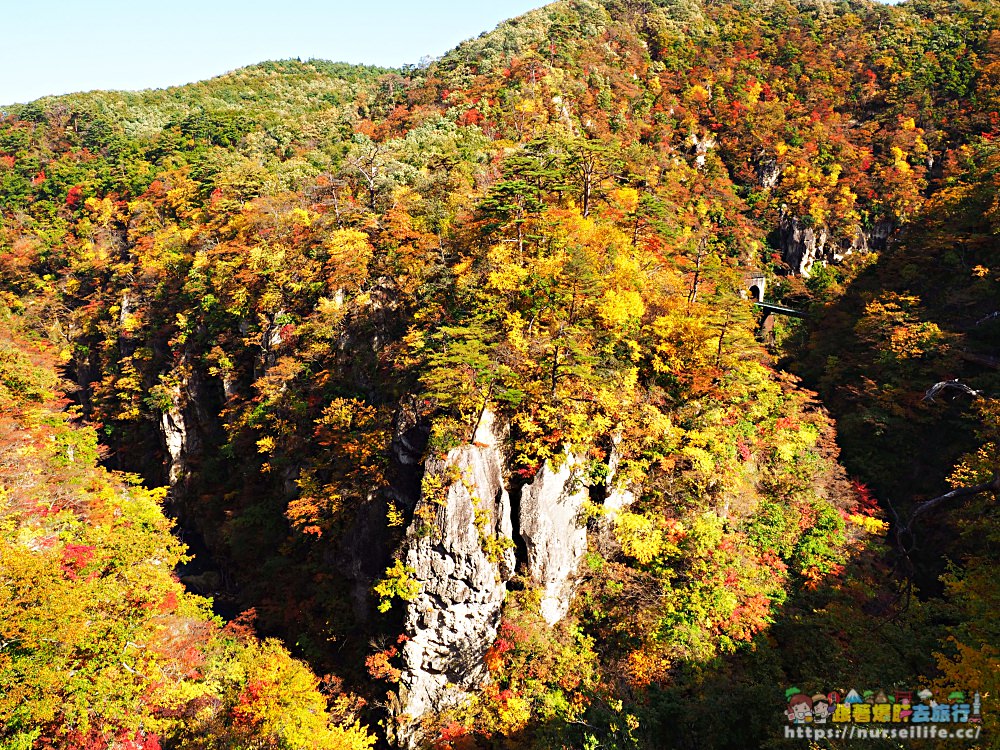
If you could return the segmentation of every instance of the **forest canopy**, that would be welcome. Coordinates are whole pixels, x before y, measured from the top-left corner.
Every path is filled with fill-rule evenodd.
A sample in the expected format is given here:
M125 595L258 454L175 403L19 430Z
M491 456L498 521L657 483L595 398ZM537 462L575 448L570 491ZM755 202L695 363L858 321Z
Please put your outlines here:
M205 82L160 91L72 94L9 107L0 121L0 748L369 748L379 738L411 748L779 747L789 687L810 691L922 688L982 696L985 748L997 730L996 478L1000 469L999 205L1000 10L989 0L913 0L893 7L860 0L560 0L464 43L430 65L393 70L312 60L264 62ZM465 652L426 656L426 639L461 630L446 615L480 594ZM750 282L800 317L777 319L754 303ZM460 582L454 603L439 596L435 576Z

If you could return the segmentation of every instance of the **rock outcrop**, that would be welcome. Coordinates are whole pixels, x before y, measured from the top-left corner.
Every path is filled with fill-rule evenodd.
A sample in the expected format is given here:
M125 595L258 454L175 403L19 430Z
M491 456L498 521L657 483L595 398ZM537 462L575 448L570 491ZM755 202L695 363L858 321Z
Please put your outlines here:
M691 147L695 156L695 163L698 168L702 168L705 166L708 152L717 146L717 140L713 135L707 132L700 138L695 131L689 134L687 142Z
M762 154L759 158L756 167L757 178L760 186L765 189L772 189L777 186L782 174L782 169L775 157Z
M412 721L399 723L394 738L398 744L413 748L420 742L416 718L457 704L491 679L483 659L497 633L508 584L516 569L542 590L541 615L552 625L567 615L574 593L574 577L589 545L582 510L590 495L582 459L568 452L557 463L547 462L519 492L510 493L503 444L505 433L491 412L484 412L471 444L450 450L445 457L426 459L421 492L408 531L402 559L420 586L420 593L407 605L399 699L393 710L398 718L407 717ZM635 500L629 488L611 490L604 504L621 508ZM413 462L418 441L399 440L397 461ZM397 427L397 436L405 435L418 421L412 416L402 416ZM611 476L617 471L617 450L612 453Z
M783 260L795 273L808 277L814 264L818 261L830 260L828 249L829 234L825 226L814 226L806 224L798 217L783 213L779 225L779 239Z
M171 395L171 407L161 414L161 429L168 457L167 470L167 477L169 485L173 488L187 472L187 456L190 450L190 434L184 414L181 398L179 391L175 390Z
M205 419L201 406L202 396L199 378L190 366L185 354L174 373L174 377L168 389L170 405L160 416L160 425L163 442L167 454L166 471L168 483L172 490L180 490L183 482L188 476L190 458L201 450L201 425Z
M527 570L534 582L542 586L541 613L549 625L554 624L565 616L571 603L574 589L572 579L587 548L587 536L586 529L580 518L583 505L589 496L588 488L582 482L580 461L574 455L568 453L557 470L547 461L531 483L522 488L520 508L520 531L527 553Z
M503 456L501 452L502 433L495 428L492 413L485 412L472 444L451 450L444 459L430 459L425 464L424 492L417 506L404 563L414 570L422 591L407 607L405 630L409 638L403 649L404 670L401 682L400 713L415 718L460 702L470 689L484 685L490 677L482 659L496 635L508 580L513 573L515 561L512 543L503 543L512 537L510 497L505 488ZM423 526L432 514L433 520L428 530ZM409 743L413 738L399 737Z
M850 254L881 250L886 247L895 229L895 224L889 219L877 221L869 230L859 230L849 243L839 243L833 240L826 225L813 226L806 223L800 218L784 212L779 222L778 233L782 259L794 272L805 277L809 276L815 263L838 263Z
M634 489L626 483L622 482L618 476L621 462L621 456L619 448L621 441L621 436L617 436L614 440L608 457L607 488L603 505L612 514L633 504L637 499Z

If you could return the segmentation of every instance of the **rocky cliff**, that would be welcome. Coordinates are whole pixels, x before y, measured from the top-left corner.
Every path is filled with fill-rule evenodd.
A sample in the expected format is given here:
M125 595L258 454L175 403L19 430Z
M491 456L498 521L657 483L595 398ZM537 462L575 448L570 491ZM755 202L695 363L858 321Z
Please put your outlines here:
M554 624L565 616L571 603L573 592L571 579L587 549L587 533L580 521L583 505L589 496L587 487L583 485L581 461L575 456L567 453L558 469L546 462L532 483L523 487L521 495L519 526L527 557L527 570L532 580L542 587L541 612L548 624Z
M422 590L408 605L405 622L405 642L398 714L413 719L458 703L491 679L482 659L496 636L508 583L517 570L542 590L542 615L552 625L567 614L573 597L573 578L587 547L587 533L580 516L589 494L583 480L582 461L569 453L555 466L545 463L532 482L512 491L503 448L505 430L490 411L484 413L471 444L452 449L445 457L426 460L423 487L405 543L405 560ZM415 725L404 725L397 738L412 747L417 738Z
M408 606L405 628L408 639L403 650L404 668L401 684L401 713L414 718L459 702L469 689L483 684L489 677L482 658L495 636L506 591L506 582L513 574L515 562L512 544L503 544L512 537L510 496L505 488L503 456L501 450L503 433L495 427L492 413L485 412L472 444L451 450L445 458L433 458L426 462L422 493L409 531L405 562L413 570L422 590Z
M815 263L839 263L850 254L884 250L896 228L892 220L880 220L867 230L858 230L849 242L841 242L833 237L828 227L822 225L816 226L804 222L801 218L786 213L781 216L778 229L779 244L783 261L797 274L808 277Z

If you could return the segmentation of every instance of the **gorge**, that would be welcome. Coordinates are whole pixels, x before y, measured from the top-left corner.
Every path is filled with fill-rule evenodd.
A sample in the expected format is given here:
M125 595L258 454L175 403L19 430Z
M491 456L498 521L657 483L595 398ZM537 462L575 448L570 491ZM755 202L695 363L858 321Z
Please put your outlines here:
M860 0L559 0L468 41L428 65L394 70L312 60L266 62L172 90L71 94L3 108L0 134L0 749L225 748L600 748L619 749L784 747L789 696L852 691L981 695L984 748L996 740L996 505L1000 267L1000 13L987 0L912 0L893 6Z

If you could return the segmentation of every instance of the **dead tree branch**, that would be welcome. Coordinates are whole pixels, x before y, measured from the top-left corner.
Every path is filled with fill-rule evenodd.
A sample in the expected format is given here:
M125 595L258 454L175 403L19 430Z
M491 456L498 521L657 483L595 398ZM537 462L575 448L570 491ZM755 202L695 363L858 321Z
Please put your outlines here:
M934 402L936 397L945 391L951 389L970 395L974 398L979 397L983 392L977 391L966 385L961 383L957 378L953 380L938 382L926 391L922 401Z

